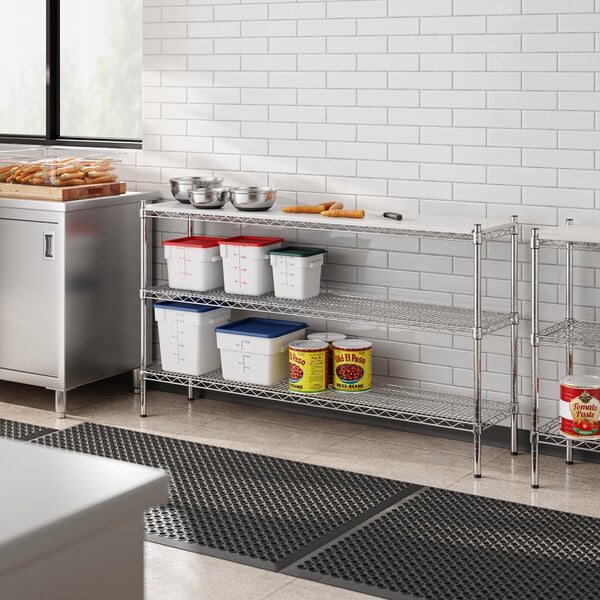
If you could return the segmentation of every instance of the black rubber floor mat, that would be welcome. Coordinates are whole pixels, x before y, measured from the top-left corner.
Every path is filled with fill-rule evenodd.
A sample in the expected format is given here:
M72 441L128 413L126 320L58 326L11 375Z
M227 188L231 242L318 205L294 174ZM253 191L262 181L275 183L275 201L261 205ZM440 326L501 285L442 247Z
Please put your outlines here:
M55 429L47 428L25 423L4 419L0 419L0 437L2 437L24 441L29 441L55 431Z
M438 489L426 488L408 498L285 571L289 574L390 599L463 600L597 600L599 596L596 574L600 572L600 520L588 517Z
M39 443L166 469L170 475L170 503L164 507L150 509L145 516L147 539L273 570L280 570L390 506L417 488L411 484L328 468L101 425L86 423L35 440Z

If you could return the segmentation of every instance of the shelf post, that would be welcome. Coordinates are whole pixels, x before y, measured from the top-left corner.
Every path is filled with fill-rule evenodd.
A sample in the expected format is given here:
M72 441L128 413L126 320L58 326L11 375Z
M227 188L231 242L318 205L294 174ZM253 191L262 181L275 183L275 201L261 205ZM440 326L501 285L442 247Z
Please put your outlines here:
M569 376L573 375L573 367L574 355L573 342L571 334L571 326L574 321L573 308L573 274L574 270L573 255L573 243L569 241L566 245L566 323L567 327L566 362L566 374ZM566 446L566 464L573 465L573 448L571 439L567 439ZM566 223L567 227L572 227L573 223L573 219L566 219Z
M539 251L540 245L538 228L533 228L531 235L531 305L532 309L531 324L531 383L532 387L531 400L531 432L530 436L531 448L531 488L539 488L539 372L539 288Z
M188 215L187 224L187 233L188 237L192 237L194 234L194 221L192 217Z
M518 397L518 333L519 323L518 300L518 252L519 232L518 217L514 214L511 218L513 224L511 232L511 455L518 455L518 414L519 410Z
M473 422L474 444L473 454L474 460L474 478L481 478L481 458L482 414L481 406L482 400L482 306L482 285L481 262L482 240L482 224L476 224L473 230L474 260L473 269L474 291L473 303L474 309L473 346L474 374L474 411Z
M140 314L140 361L139 384L140 406L140 417L146 417L147 413L146 398L146 386L145 371L147 367L147 302L144 296L144 291L147 286L147 261L148 257L147 240L147 236L148 218L145 212L146 202L142 200L140 210Z

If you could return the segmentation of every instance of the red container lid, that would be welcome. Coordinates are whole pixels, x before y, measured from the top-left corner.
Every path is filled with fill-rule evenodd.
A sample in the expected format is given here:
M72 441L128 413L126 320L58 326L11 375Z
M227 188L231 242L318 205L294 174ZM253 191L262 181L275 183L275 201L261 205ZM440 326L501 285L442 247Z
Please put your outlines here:
M230 238L219 240L219 245L227 245L248 246L261 247L284 242L282 238L251 236L238 236Z
M208 248L217 246L222 241L227 238L218 238L199 236L192 236L190 237L186 237L163 241L163 246L176 246L200 248Z

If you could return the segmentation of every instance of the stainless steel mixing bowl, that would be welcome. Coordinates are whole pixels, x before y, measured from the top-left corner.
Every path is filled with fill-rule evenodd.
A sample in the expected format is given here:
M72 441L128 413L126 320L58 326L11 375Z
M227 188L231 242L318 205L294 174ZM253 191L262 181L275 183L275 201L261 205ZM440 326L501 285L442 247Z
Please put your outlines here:
M199 177L186 176L184 177L178 177L170 179L171 191L175 199L183 203L189 203L189 194L191 190L213 187L218 187L222 185L223 179L205 176Z
M268 210L276 201L277 190L269 187L246 187L244 188L232 188L230 192L231 202L236 209L243 211L261 211Z
M189 195L189 201L194 207L204 209L213 209L220 208L225 205L230 196L230 192L229 188L219 187L209 187L205 188L202 188L190 190Z

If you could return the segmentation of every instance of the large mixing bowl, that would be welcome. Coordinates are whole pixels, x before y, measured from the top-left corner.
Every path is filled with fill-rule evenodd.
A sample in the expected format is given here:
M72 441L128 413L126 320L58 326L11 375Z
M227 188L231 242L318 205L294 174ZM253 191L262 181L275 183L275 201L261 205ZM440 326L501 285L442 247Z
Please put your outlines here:
M230 192L229 188L219 187L210 187L191 190L189 193L189 201L194 207L202 209L213 209L220 208L225 205L230 196Z
M243 211L264 211L269 209L276 201L277 190L269 187L247 187L245 188L232 188L230 192L231 202L236 209Z
M188 176L184 177L178 177L170 179L171 191L175 199L183 203L189 203L189 194L191 190L213 187L218 187L222 185L224 179L202 176L204 177L197 177Z

